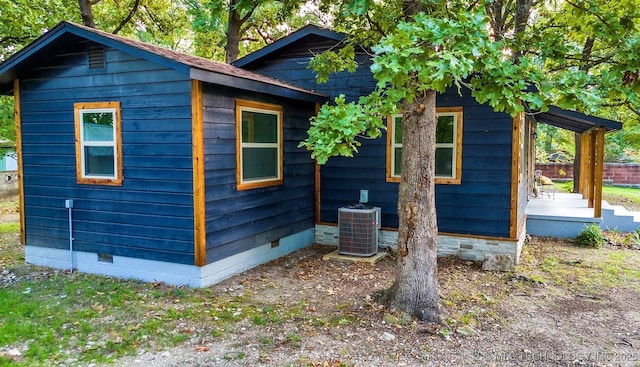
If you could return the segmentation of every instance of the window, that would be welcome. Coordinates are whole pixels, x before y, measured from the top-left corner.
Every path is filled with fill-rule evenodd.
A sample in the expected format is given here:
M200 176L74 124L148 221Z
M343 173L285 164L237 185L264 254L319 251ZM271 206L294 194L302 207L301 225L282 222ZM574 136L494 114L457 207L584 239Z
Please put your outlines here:
M78 103L74 104L76 142L76 160L77 182L83 184L121 185L122 181L121 147L120 106L119 102L98 102L94 103Z
M461 107L454 107L452 108L437 108L438 123L436 129L436 140L435 175L437 184L459 184L461 181L461 159L462 125L463 116ZM402 114L390 116L387 131L387 181L392 182L400 182L402 151Z
M262 103L240 100L236 100L236 133L237 189L240 190L279 185L283 183L282 144L282 124L283 112L280 106Z

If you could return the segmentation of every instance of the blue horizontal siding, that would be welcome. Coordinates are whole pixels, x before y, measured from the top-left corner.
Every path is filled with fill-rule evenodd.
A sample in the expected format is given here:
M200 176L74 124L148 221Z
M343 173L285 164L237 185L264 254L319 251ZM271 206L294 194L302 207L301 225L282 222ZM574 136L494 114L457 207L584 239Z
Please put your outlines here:
M107 50L107 64L104 70L87 70L85 52L72 53L65 57L39 61L42 65L26 78L21 79L22 139L27 245L61 248L68 246L65 199L73 199L75 248L79 250L189 264L193 264L193 191L191 117L191 83L188 76L115 50ZM122 186L80 185L76 182L75 134L73 105L77 102L100 102L119 101L121 105L123 181Z
M308 151L298 148L300 131L306 131L309 126L309 118L315 114L315 105L283 99L273 99L265 96L238 91L228 88L205 86L203 99L204 107L205 165L207 252L207 261L212 262L226 257L313 227L314 217L314 176L315 166ZM235 98L281 105L284 112L284 185L240 191L236 190Z
M262 245L274 240L271 238L283 238L306 230L310 227L306 220L300 221L289 220L286 224L272 227L269 231L258 233L251 236L233 240L217 247L207 249L207 259L210 261L216 261L235 254L246 249L248 247L253 247Z
M437 105L442 107L463 106L462 181L460 185L436 184L436 202L439 231L453 233L504 237L509 237L509 226L511 182L512 119L508 115L495 112L488 106L478 104L466 90L460 96L455 88L437 96ZM398 227L397 208L398 183L386 183L386 134L378 140L363 140L358 152L353 158L333 157L321 168L321 220L325 222L337 222L337 208L359 200L359 189L369 190L370 204L380 206L383 212L382 225L388 227ZM358 55L359 67L355 73L342 72L330 76L328 84L316 84L313 72L306 69L310 56L337 45L330 43L315 44L314 38L309 38L307 43L303 40L248 66L254 70L333 96L345 94L348 100L356 100L359 96L369 94L376 84L369 70L368 55ZM314 46L314 52L308 51Z
M165 206L168 208L190 207L193 203L193 197L191 193L170 193L152 192L143 189L137 190L114 190L106 186L80 185L77 189L73 191L76 204L80 205L81 201L110 201L116 203L120 202L134 208L139 208L143 205L147 204L152 205L156 204ZM36 203L44 202L53 203L48 205L53 207L64 206L64 200L69 198L69 189L65 186L54 187L43 185L29 184L29 190L32 194L25 197L25 202L32 199ZM167 202L172 203L167 206Z

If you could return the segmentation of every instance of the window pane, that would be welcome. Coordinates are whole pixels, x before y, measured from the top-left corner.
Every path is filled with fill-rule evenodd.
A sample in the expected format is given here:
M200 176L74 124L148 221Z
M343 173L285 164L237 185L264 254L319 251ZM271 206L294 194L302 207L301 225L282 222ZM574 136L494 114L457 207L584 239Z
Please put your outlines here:
M402 116L395 116L394 119L394 143L401 144L402 142Z
M113 126L114 116L112 112L94 112L88 113L84 112L82 117L83 121L83 127L84 141L113 141Z
M100 147L84 146L84 152L85 174L91 176L105 176L114 177L114 147Z
M443 116L438 116L438 121L436 131L436 143L453 143L454 127L454 116L448 115Z
M278 177L278 167L277 163L278 159L278 152L277 148L242 148L243 168L243 178L245 181L265 179Z
M278 116L275 114L269 114L247 111L242 111L242 141L246 143L276 143L278 138Z
M435 169L436 176L453 177L453 148L436 148Z
M403 148L395 148L394 151L394 160L393 175L396 176L400 176L401 172L402 149Z

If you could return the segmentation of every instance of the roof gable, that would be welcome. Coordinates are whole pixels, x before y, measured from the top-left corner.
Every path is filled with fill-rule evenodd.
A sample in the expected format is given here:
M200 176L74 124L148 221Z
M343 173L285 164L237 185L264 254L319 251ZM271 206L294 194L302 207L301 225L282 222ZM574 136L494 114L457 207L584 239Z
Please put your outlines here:
M188 75L191 79L243 89L268 93L274 95L317 102L326 100L321 94L260 74L222 63L167 49L108 33L84 26L67 22L62 22L55 27L12 56L0 65L0 92L6 92L11 90L13 80L19 77L20 67L44 52L49 47L54 47L56 43L72 35L104 45L125 52Z
M306 38L315 37L319 37L338 42L343 41L346 35L310 24L290 34L263 48L233 62L232 65L243 68L250 68L250 65L258 62L298 42L304 42Z

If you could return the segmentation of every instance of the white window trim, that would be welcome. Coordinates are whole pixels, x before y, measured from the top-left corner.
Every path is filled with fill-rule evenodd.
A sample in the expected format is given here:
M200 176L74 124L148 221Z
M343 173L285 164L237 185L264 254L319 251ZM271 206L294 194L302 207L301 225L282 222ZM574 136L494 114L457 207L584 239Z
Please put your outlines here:
M76 135L76 165L77 183L82 184L122 185L122 164L121 135L120 102L86 102L74 104L75 125ZM86 113L106 113L104 112L113 113L112 141L85 141L84 133L83 116ZM113 175L95 175L87 174L85 163L85 147L112 147L114 152L113 163Z
M397 170L395 165L396 157L396 152L395 154L397 148L403 148L402 142L397 143L395 140L396 128L397 124L396 122L398 117L400 117L400 124L402 121L403 114L396 114L391 117L392 118L391 137L391 149L390 153L391 157L390 165L391 163L390 177L399 179L401 176L395 173Z
M116 128L115 124L117 111L113 108L109 108L107 109L83 109L79 111L82 128L80 130L81 158L82 168L82 177L86 178L107 179L117 179L117 165L116 134ZM114 175L91 175L86 172L86 165L85 148L88 147L112 147L114 152L113 167ZM83 116L89 113L111 113L113 117L113 123L112 128L111 141L86 141L85 136L84 121Z
M441 148L452 148L452 174L444 176L435 174L436 179L453 179L456 177L457 167L457 148L458 124L458 112L438 112L437 115L438 118L445 116L451 116L454 118L453 129L453 136L452 143L436 143L436 149Z
M460 167L461 161L462 121L463 117L462 112L462 107L453 107L449 108L446 107L442 108L437 108L436 114L438 118L442 116L454 116L453 137L453 143L436 143L436 148L452 148L452 174L447 176L439 175L435 175L436 184L461 184L461 172ZM388 126L388 138L387 167L387 181L392 182L399 182L401 176L396 174L395 159L395 154L396 148L403 148L402 143L395 142L396 118L404 116L401 114L395 114L390 117L390 126Z
M283 110L281 106L258 102L242 100L236 100L236 144L237 150L236 154L237 160L237 171L236 176L237 182L236 186L237 190L245 190L264 187L274 186L283 184ZM274 143L247 143L242 141L242 118L243 112L252 112L273 115L277 117L277 141ZM275 148L277 151L276 176L259 179L254 179L246 180L243 176L243 165L244 161L243 152L243 148Z

